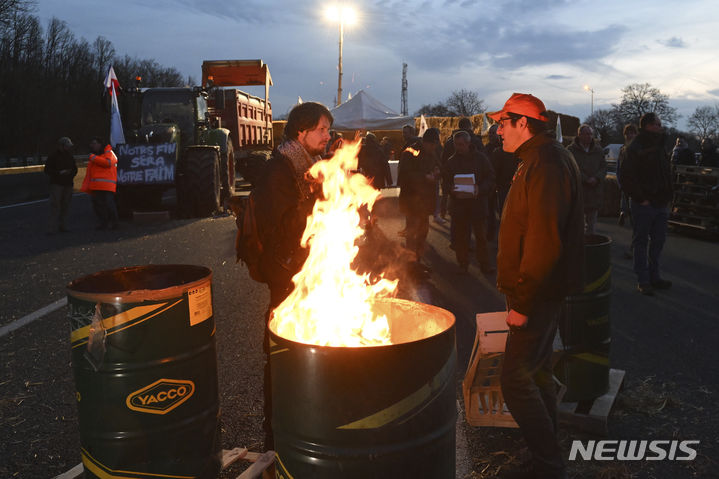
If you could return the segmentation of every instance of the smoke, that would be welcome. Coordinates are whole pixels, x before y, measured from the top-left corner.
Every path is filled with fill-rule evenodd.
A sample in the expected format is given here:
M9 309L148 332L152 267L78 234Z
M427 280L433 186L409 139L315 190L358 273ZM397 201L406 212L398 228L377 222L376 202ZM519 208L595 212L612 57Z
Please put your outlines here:
M389 238L378 224L373 220L364 225L365 233L358 242L359 251L351 266L358 274L370 274L370 281L376 281L382 278L390 280L398 280L397 296L409 299L416 297L416 286L422 275L418 267L416 254L403 246L400 242Z

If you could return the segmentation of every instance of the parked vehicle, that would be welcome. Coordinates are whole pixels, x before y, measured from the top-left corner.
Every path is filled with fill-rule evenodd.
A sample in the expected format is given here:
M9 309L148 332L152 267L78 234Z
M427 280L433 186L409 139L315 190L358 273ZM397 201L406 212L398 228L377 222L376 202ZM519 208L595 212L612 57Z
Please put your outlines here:
M617 170L617 162L620 148L624 145L621 144L607 144L604 148L605 159L607 163L607 172L616 174Z
M180 88L141 88L139 83L125 94L124 118L127 143L115 146L118 159L118 201L121 212L126 214L134 210L150 210L159 208L163 193L171 188L176 188L178 211L182 216L193 217L207 216L224 208L224 204L235 192L236 157L249 157L247 150L273 148L271 103L267 100L269 87L272 83L268 67L260 59L203 62L203 86ZM265 99L257 98L235 89L226 90L222 87L246 84L255 85L261 80L265 87ZM244 150L244 155L238 155L238 150Z

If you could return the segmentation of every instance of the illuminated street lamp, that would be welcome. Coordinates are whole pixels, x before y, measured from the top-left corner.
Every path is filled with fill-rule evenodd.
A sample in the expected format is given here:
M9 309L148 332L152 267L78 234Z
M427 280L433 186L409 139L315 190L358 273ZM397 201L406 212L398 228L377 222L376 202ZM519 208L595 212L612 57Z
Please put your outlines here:
M355 10L347 6L335 6L337 5L329 7L326 11L326 18L331 21L339 23L339 49L338 72L338 77L337 106L341 105L342 91L342 64L343 46L344 26L345 24L350 25L354 24L356 20Z
M593 102L594 90L587 84L585 84L583 88L584 88L585 91L587 91L591 92L591 114L593 117Z

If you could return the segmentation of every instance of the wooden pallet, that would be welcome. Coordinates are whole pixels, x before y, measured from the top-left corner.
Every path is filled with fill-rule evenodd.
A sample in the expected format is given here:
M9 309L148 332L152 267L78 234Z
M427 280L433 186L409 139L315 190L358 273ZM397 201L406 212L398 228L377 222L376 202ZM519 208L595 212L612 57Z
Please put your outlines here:
M679 214L672 214L668 220L668 224L677 226L697 229L705 231L714 232L719 231L719 224L716 220Z
M608 436L608 416L616 400L617 395L621 387L626 371L617 369L610 369L609 380L609 388L607 393L591 401L578 403L579 402L561 402L558 406L558 419L562 422L576 427L585 431L604 436Z
M235 448L231 450L222 450L222 470L226 469L231 465L241 460L247 461L251 463L249 467L236 478L238 479L255 479L261 477L274 462L275 456L275 451L267 451L263 453L252 452L245 448ZM81 463L62 474L58 475L53 479L77 479L84 476L84 471L83 464Z
M680 176L686 176L691 178L704 177L715 177L719 178L719 168L712 167L698 166L680 165L675 166L675 175Z

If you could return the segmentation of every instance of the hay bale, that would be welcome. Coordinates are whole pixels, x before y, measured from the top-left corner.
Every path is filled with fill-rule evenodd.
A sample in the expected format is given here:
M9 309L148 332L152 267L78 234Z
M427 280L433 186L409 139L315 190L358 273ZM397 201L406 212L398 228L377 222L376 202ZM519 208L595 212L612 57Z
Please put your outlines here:
M457 116L455 117L425 117L425 119L429 128L437 128L440 132L440 141L444 143L458 127L459 120L463 117ZM480 136L483 126L483 114L479 114L469 117L469 118L472 123L474 133ZM415 126L417 130L419 130L421 118L416 116L415 121Z

